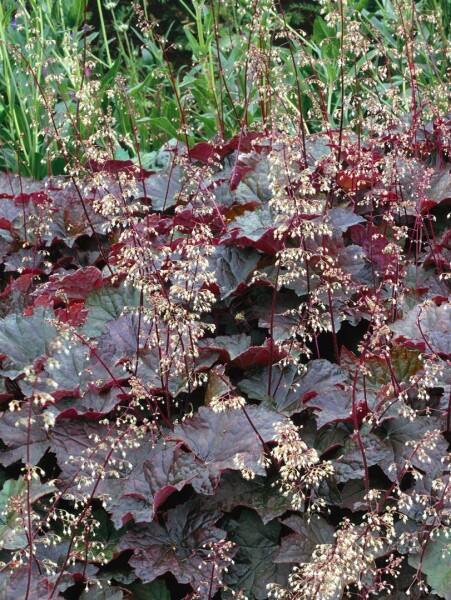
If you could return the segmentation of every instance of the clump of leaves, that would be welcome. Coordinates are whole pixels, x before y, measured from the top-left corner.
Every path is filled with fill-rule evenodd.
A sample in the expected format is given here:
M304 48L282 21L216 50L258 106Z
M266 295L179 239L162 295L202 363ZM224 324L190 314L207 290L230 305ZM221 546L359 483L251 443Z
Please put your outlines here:
M447 163L427 168L422 159L405 156L403 135L392 139L391 150L343 135L343 155L350 156L334 176L328 172L339 134L330 131L326 137L306 137L307 158L317 156L311 167L297 160L286 163L286 138L280 134L240 136L219 147L207 142L190 149L178 145L170 166L156 173L140 172L123 160L100 163L81 207L77 186L58 179L38 183L3 175L2 253L4 286L0 327L3 380L1 430L3 445L3 585L8 594L27 579L29 597L42 587L50 597L64 595L81 581L88 587L110 581L126 598L134 578L146 585L165 580L168 572L203 598L225 589L264 599L268 583L275 594L338 594L356 585L371 592L390 588L393 575L413 565L420 588L424 577L439 596L444 590L427 557L446 535L449 491L446 456L449 427L449 309L444 255L448 237L442 222L428 217L440 212L451 196L451 186L446 184ZM406 175L405 165L413 162L426 183L418 193ZM303 566L291 576L292 592L282 592L292 565L301 561ZM372 163L362 174L355 165L370 154ZM395 170L388 183L382 166L390 162ZM263 544L259 561L246 547ZM114 575L114 564L129 569L129 575ZM408 202L401 196L404 185L412 186Z
M395 103L375 113L369 104L349 126L338 114L338 128L328 122L317 134L307 134L301 117L296 135L290 111L283 111L283 95L272 97L278 119L258 129L241 128L237 136L191 144L189 138L166 145L152 171L139 160L118 160L113 117L108 111L99 119L100 135L83 136L83 157L68 155L67 175L38 181L1 174L0 254L2 269L0 337L0 435L2 442L0 538L0 590L5 597L36 598L268 598L327 598L408 595L449 598L450 557L448 544L450 493L448 444L450 439L450 237L447 225L451 187L449 165L451 113L422 100L412 75L409 113ZM81 121L88 104L78 107Z

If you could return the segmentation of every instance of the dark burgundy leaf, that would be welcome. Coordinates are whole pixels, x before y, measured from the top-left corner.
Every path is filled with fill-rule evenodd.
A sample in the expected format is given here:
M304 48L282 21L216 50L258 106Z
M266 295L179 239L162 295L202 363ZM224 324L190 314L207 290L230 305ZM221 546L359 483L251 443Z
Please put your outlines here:
M365 476L364 460L362 451L357 439L354 435L349 440L344 449L343 455L333 461L334 467L334 477L337 482L345 482L354 479L363 479ZM389 469L395 460L395 456L388 442L381 439L366 428L361 430L361 435L367 467L378 465L384 470L385 474L393 480L397 475Z
M219 152L213 144L209 142L199 142L189 149L189 154L190 158L194 161L198 161L204 164L208 164L212 162L216 162L219 157Z
M135 570L136 575L144 582L150 582L168 572L172 573L178 582L190 584L202 597L207 597L209 588L211 569L205 564L208 552L208 545L219 542L225 538L225 531L214 526L220 513L199 513L197 501L190 501L168 511L166 522L162 525L156 522L145 525L132 527L122 538L118 546L119 550L133 550L133 556L129 561ZM219 572L226 566L225 561L219 560L216 566ZM213 594L217 589L217 583L213 590Z
M139 179L149 175L149 173L143 169L139 169L139 166L130 160L118 160L110 159L102 162L91 160L87 162L86 167L94 172L103 172L112 175L116 175L120 173L125 173L131 177Z
M229 181L230 189L233 191L237 189L239 184L243 178L245 174L253 171L252 167L246 166L242 166L236 163L232 169L231 175Z
M242 292L247 287L250 277L256 268L261 256L259 252L252 248L248 248L240 249L233 246L217 246L213 254L210 258L210 262L215 273L215 278L218 286L221 299L225 299L232 295Z
M239 216L230 224L228 229L229 233L222 237L223 243L227 245L235 245L246 247L253 247L262 252L269 254L276 254L283 246L283 242L279 239L275 237L275 216L272 214L268 205L263 205L251 213L249 213Z
M248 153L255 149L259 149L260 145L265 143L264 133L259 131L248 131L245 133L241 132L229 140L224 144L224 149L229 149L237 150L243 153Z
M66 323L76 328L82 326L85 322L88 314L88 310L84 309L84 302L77 302L63 308L55 309L55 315L60 323Z
M274 493L274 489L265 477L257 476L250 480L245 480L239 472L230 470L223 473L220 481L214 491L214 495L206 496L203 500L203 507L207 510L220 510L224 512L230 512L237 507L242 506L255 510L265 524L286 512L292 510L292 504L291 499L279 493Z
M362 247L368 260L375 264L380 269L384 271L391 265L393 264L396 259L393 254L384 252L385 247L389 244L388 239L374 227L369 225L365 226L358 224L351 227L351 238L354 243Z
M424 306L417 306L407 311L404 317L398 321L390 325L390 329L396 334L414 342L420 342L422 349L428 353L442 353L447 355L451 355L451 310L448 302L444 302L438 305L434 303Z
M155 504L161 504L173 491L182 489L189 482L197 492L204 494L212 494L225 470L236 470L243 467L263 476L265 470L259 463L263 453L261 439L266 442L272 440L275 435L275 424L282 420L278 414L248 406L245 411L253 425L251 425L241 409L219 412L215 412L211 409L201 407L196 415L177 426L169 437L174 443L165 445L160 442L151 453L145 464L145 474L153 495ZM184 444L191 454L182 448L180 443Z
M254 366L263 366L276 363L280 361L287 356L287 352L284 350L279 348L269 337L262 346L253 346L244 351L244 352L235 358L232 362L235 366L243 370L246 370Z
M4 217L1 217L0 220L0 229L2 229L11 232L12 230L12 224L10 220Z
M252 399L264 400L281 412L288 415L304 410L309 404L303 404L317 395L328 393L334 394L334 386L346 382L347 378L346 374L337 366L324 359L311 361L304 373L300 374L297 367L293 365L283 368L278 367L273 369L271 380L271 393L268 395L268 386L269 370L265 369L257 374L241 380L238 387ZM349 402L344 398L342 389L337 387L337 394L340 398L339 404L341 408L340 413L343 418L344 410L349 417ZM327 401L323 403L319 398L318 402L323 404L323 409L327 409ZM334 406L333 410L338 407Z
M11 281L11 282L0 295L0 298L5 298L12 293L17 292L21 294L27 293L32 288L35 281L37 273L43 273L34 269L34 272L26 273L22 274L16 279Z
M6 446L6 450L2 450L2 464L7 466L19 461L33 465L37 465L51 444L44 426L43 416L34 407L30 407L29 402L22 404L22 410L13 412L4 412L0 417L0 438Z
M18 206L27 205L31 202L37 207L51 204L52 200L46 192L40 190L29 194L23 193L16 195L14 199L14 203Z
M251 337L245 334L234 334L236 335L224 336L218 336L214 338L205 338L201 340L199 346L204 351L214 351L219 353L218 359L222 362L228 362L233 361L242 355L248 350L251 343Z
M55 274L51 275L48 282L40 286L38 291L35 295L40 296L43 294L48 294L54 299L58 298L57 292L64 293L63 302L65 296L70 301L85 300L89 293L100 288L102 284L102 273L95 267L91 266L84 269L79 269L73 273L66 275Z

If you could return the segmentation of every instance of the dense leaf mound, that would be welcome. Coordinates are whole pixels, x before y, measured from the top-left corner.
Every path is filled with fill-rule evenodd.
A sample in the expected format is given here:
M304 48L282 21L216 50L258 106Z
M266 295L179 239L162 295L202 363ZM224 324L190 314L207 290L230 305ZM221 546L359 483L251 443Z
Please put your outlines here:
M39 182L4 174L0 177L0 246L2 289L0 299L1 437L0 594L1 598L214 598L249 597L339 598L346 592L420 598L426 583L432 598L451 598L451 558L448 545L451 494L447 454L451 431L451 315L449 287L451 236L446 224L451 194L450 156L436 127L418 127L416 148L405 146L406 133L414 125L407 123L377 139L360 140L350 133L333 131L304 138L304 146L281 134L243 133L225 143L168 146L169 166L157 172L145 171L129 160L86 164L86 179L52 178Z

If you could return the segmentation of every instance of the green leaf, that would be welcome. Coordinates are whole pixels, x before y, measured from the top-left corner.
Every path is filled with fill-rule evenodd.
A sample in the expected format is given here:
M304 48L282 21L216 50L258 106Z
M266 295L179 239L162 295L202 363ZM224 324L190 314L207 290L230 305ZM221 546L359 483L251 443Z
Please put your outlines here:
M101 542L101 547L99 548L91 546L91 553L94 554L94 561L97 551L101 556L104 555L108 560L112 560L115 557L116 545L125 531L125 527L118 530L114 527L107 512L101 508L93 512L93 516L98 525L96 529L96 534L95 539Z
M328 26L324 19L319 15L314 19L313 30L313 40L319 45L324 39L335 38L335 34L336 34L335 30Z
M278 542L281 526L278 521L274 519L265 526L256 512L245 509L237 520L231 519L225 527L228 532L228 538L239 546L239 551L235 558L235 564L232 565L223 581L235 591L242 591L247 596L256 600L263 600L267 598L267 584L272 583L286 584L288 574L291 569L291 565L276 564L271 560L278 548Z
M431 587L433 592L446 600L451 600L451 528L447 527L441 529L433 534L433 538L428 542L423 556L421 562L421 570L427 577L427 582ZM419 563L419 555L414 556L409 556L409 563L413 566L417 567Z
M117 160L130 160L130 156L128 151L122 147L119 147L115 150L114 154L114 158Z
M154 71L150 71L143 81L135 85L127 90L126 95L129 96L133 96L135 95L145 87L146 87L151 80L155 77Z
M155 130L159 130L164 132L168 134L172 138L178 138L178 131L176 127L171 123L167 117L143 117L145 118L138 119L136 123L149 123Z
M28 484L22 476L17 480L7 480L4 485L0 493L0 548L11 550L16 550L24 548L28 545L28 539L24 524L27 513L27 506ZM57 489L51 484L43 484L33 479L30 483L30 504L42 497L55 491Z
M101 84L99 92L99 95L107 89L111 82L113 82L118 74L121 65L122 59L121 61L122 56L118 56L118 57L109 70L101 80Z
M282 521L283 525L292 529L294 533L286 535L282 539L280 547L275 555L274 560L279 563L302 563L311 561L313 552L317 545L330 544L334 544L334 528L322 517L315 515L310 519L293 514Z
M161 580L156 580L148 584L136 583L132 584L129 588L132 593L133 600L170 600L171 598L170 593L167 588L165 582Z

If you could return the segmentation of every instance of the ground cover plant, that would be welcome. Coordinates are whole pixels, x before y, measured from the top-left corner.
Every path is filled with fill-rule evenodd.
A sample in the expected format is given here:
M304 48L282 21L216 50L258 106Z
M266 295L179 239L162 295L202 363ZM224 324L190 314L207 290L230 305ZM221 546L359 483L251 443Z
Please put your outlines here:
M451 598L450 489L449 443L451 439L450 166L451 129L448 7L437 2L322 3L309 34L299 30L280 5L260 0L250 3L181 4L187 16L184 65L144 8L73 3L2 4L0 85L5 94L1 105L0 242L1 269L0 312L0 598L97 600L226 598L319 600L348 598ZM100 35L90 25L89 14L96 15Z

